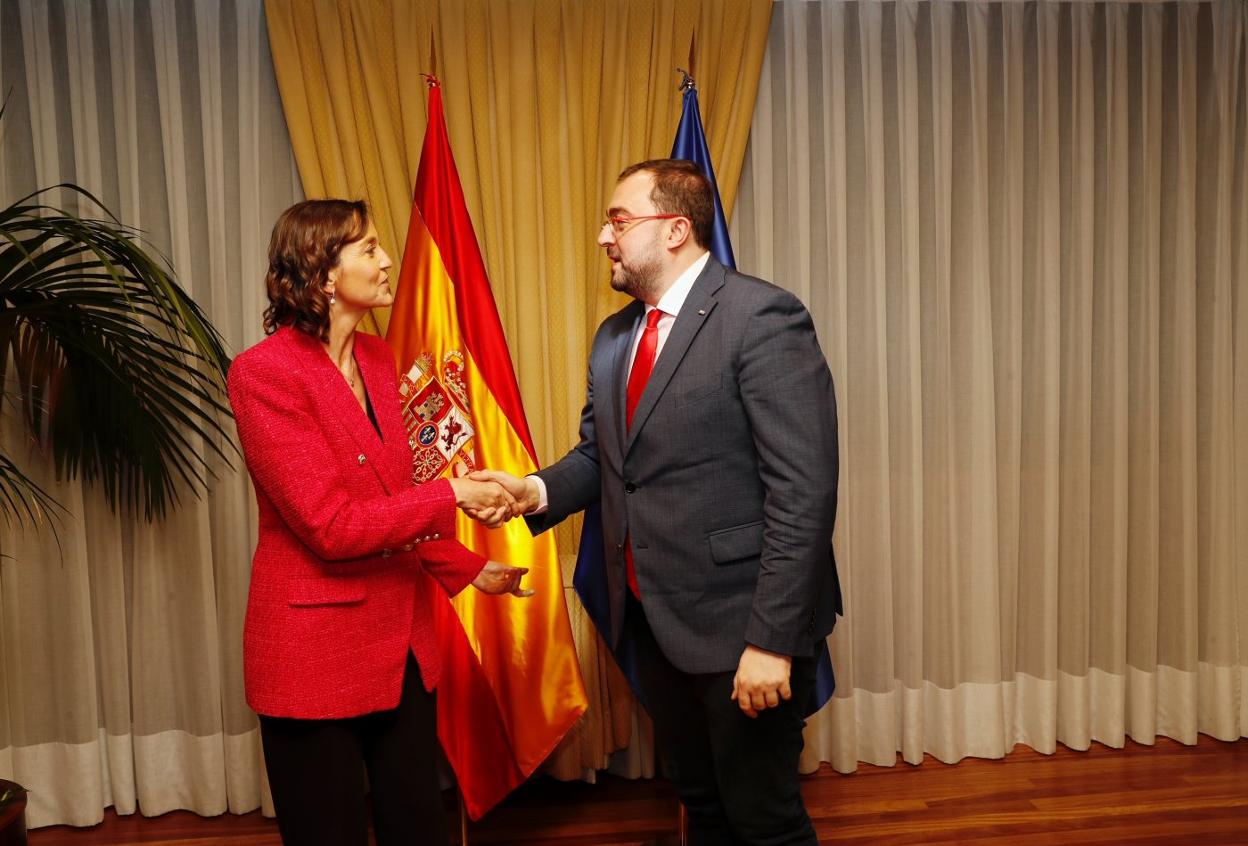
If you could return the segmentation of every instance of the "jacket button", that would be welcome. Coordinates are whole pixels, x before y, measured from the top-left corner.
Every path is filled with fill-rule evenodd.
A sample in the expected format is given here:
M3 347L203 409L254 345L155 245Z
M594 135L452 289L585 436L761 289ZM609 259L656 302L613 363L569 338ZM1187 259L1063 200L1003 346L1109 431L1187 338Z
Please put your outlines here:
M412 551L413 547L413 543L408 543L403 546L403 550L408 552Z
M625 494L633 494L636 490L636 485L631 482L627 482L624 487Z
M366 463L366 456L362 453L357 456L358 464L362 465Z

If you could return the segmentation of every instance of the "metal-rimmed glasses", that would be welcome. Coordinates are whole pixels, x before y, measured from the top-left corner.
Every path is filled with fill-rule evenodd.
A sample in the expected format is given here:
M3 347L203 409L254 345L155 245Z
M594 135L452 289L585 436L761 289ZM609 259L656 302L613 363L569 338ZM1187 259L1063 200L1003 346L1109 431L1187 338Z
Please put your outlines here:
M633 224L649 220L659 220L681 218L687 218L687 215L666 213L661 214L638 216L619 216L609 217L601 223L600 229L610 226L614 236L619 237L631 228Z

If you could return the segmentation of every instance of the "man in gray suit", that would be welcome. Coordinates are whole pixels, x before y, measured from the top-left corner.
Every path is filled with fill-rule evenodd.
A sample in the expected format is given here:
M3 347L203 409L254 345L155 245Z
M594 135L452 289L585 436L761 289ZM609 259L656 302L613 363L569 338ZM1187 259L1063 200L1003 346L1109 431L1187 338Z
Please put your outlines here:
M708 253L713 212L711 187L695 164L660 159L630 166L620 176L598 239L612 263L612 286L636 300L603 322L593 341L579 443L559 462L523 479L488 471L479 476L505 483L535 533L600 500L607 556L613 648L625 633L634 640L642 699L653 720L667 775L688 809L691 843L813 844L818 841L800 796L797 768L807 704L813 692L816 657L840 610L840 593L831 549L838 476L837 420L833 383L809 314L793 294L725 268Z

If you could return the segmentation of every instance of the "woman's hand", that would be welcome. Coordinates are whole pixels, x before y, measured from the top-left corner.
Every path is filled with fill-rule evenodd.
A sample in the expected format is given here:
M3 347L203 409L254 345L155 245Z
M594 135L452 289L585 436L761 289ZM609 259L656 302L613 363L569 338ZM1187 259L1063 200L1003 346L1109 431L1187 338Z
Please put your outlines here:
M465 514L492 529L501 526L514 515L515 499L498 483L490 481L478 481L463 476L449 479L456 498L456 505L463 510Z
M521 578L528 572L528 568L514 567L493 561L488 561L472 582L473 586L484 593L494 595L509 594L519 597L528 597L533 595L534 591L521 588Z
M539 507L540 501L539 489L536 481L528 476L521 478L502 471L484 469L475 471L469 474L469 478L479 481L490 481L498 483L515 499L516 505L513 509L513 516L518 516L529 513Z

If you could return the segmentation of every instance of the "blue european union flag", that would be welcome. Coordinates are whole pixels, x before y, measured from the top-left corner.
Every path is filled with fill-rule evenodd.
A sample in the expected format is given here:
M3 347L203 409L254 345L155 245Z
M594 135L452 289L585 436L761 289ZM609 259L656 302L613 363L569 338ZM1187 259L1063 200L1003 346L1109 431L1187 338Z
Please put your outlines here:
M724 266L735 269L735 261L729 238L728 230L701 118L696 86L689 80L685 86L682 112L670 158L687 160L697 164L709 181L712 187L715 213L711 243L708 250Z

